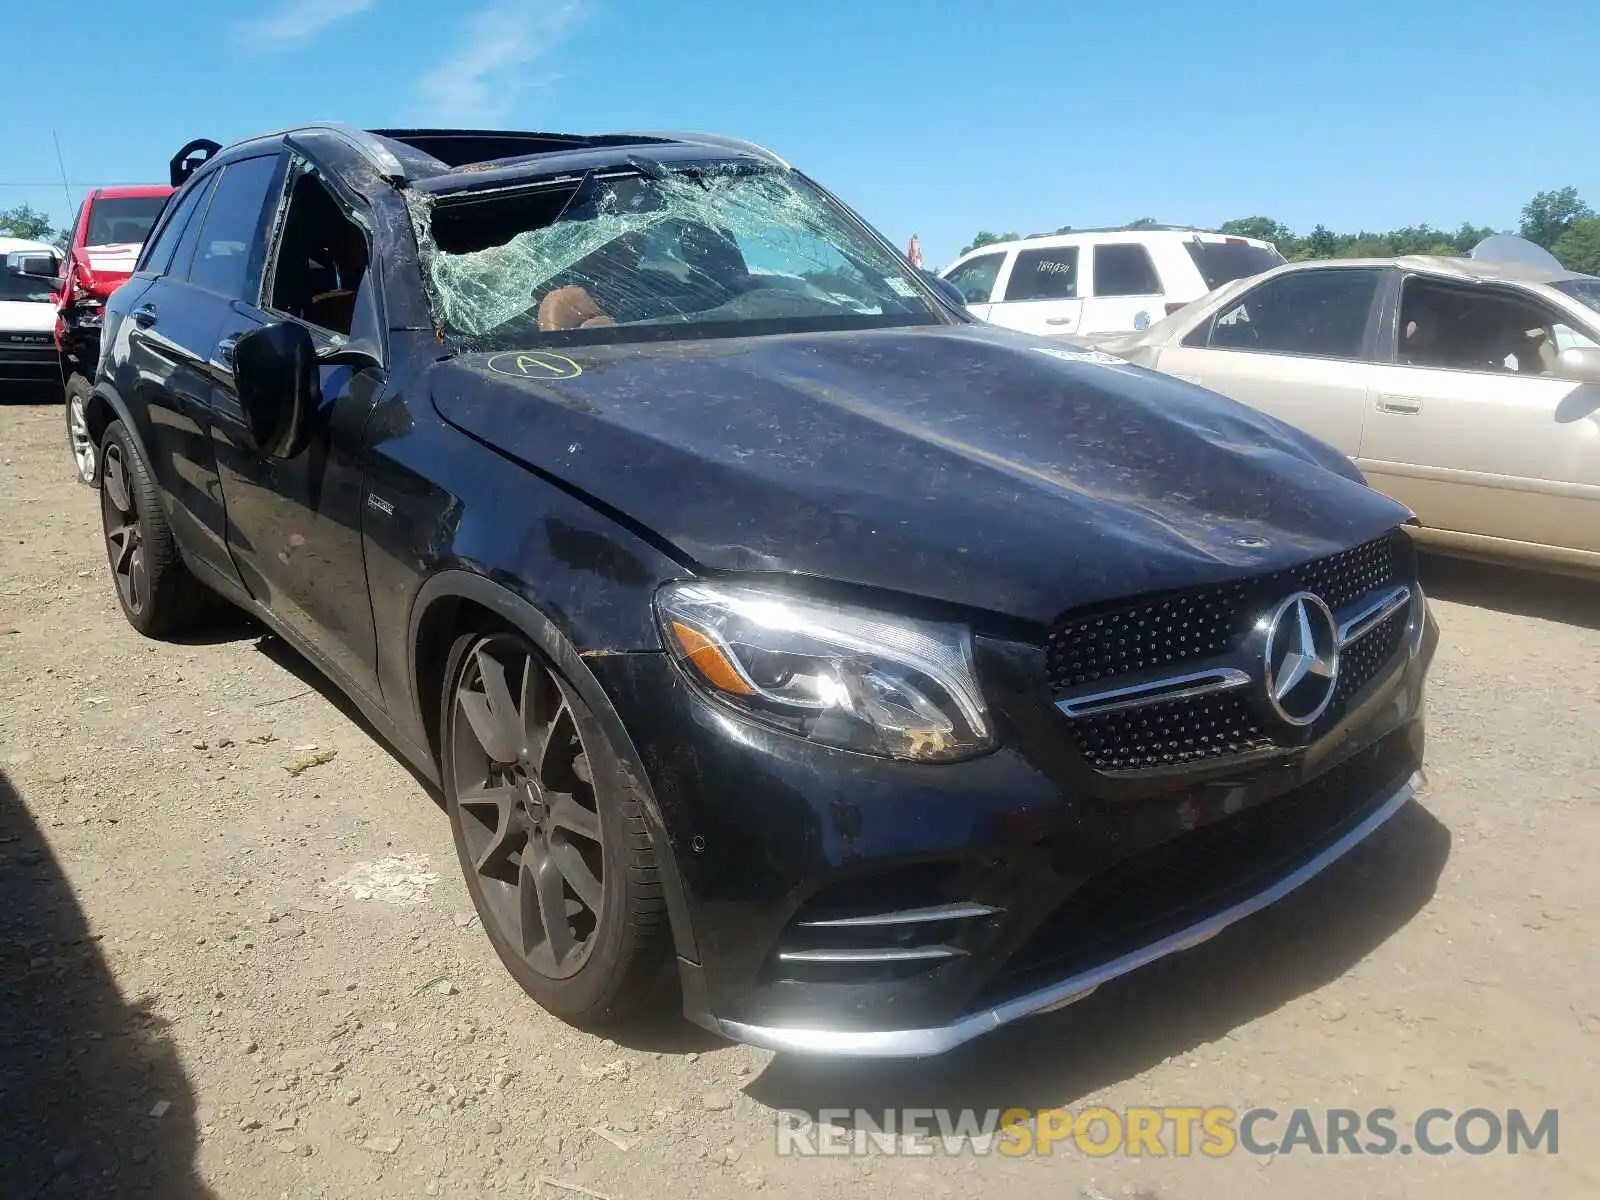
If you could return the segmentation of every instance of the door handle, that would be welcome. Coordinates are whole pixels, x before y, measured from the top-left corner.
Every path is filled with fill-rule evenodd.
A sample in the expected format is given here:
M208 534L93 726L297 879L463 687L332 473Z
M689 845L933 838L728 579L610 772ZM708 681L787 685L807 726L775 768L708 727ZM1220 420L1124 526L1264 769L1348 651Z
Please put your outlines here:
M146 303L135 308L130 315L134 322L141 328L147 328L155 324L157 320L157 311L154 305L150 303Z
M1388 395L1378 396L1377 406L1380 411L1398 415L1416 415L1420 413L1423 407L1422 399L1408 396Z
M1057 317L1053 318L1047 318L1045 323L1052 326L1069 325L1075 323L1075 318L1069 317Z

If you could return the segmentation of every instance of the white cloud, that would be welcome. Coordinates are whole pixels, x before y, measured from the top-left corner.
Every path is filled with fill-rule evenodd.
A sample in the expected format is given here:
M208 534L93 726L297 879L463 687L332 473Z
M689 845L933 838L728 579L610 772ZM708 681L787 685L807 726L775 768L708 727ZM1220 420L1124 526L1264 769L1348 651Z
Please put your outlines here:
M489 122L510 113L520 92L549 79L532 75L531 67L560 44L580 16L577 0L496 0L464 21L458 40L445 58L421 79L416 104L423 123L436 126L457 123Z
M237 26L235 32L240 42L247 48L267 52L288 49L308 43L324 30L338 22L363 12L374 4L376 0L286 0L276 11Z

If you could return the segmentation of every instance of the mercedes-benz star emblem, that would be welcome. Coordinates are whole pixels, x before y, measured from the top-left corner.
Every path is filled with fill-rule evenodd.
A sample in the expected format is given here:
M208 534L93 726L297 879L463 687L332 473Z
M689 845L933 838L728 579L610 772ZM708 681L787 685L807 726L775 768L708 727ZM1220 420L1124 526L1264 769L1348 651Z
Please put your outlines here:
M1301 727L1312 724L1326 711L1334 696L1339 667L1337 626L1327 605L1313 593L1298 592L1283 600L1270 617L1265 641L1264 674L1268 699L1275 712L1287 723Z

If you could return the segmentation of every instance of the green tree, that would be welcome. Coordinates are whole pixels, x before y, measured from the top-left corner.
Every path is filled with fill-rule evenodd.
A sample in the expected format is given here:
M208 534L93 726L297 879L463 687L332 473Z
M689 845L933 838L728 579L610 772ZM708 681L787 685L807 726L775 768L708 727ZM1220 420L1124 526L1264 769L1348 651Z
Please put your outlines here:
M1322 258L1335 257L1340 247L1340 237L1319 223L1304 240L1302 251L1306 257Z
M1592 217L1574 221L1555 242L1552 251L1565 267L1571 270L1593 275L1600 275L1600 219Z
M1017 240L1021 235L1014 232L1010 233L996 234L986 230L978 233L974 238L972 242L961 250L960 254L964 255L975 249L992 244L1007 241Z
M1461 226L1451 238L1455 253L1464 255L1468 253L1479 243L1489 237L1494 235L1497 231L1489 227L1476 227L1464 221Z
M8 210L0 211L0 234L30 240L49 240L54 234L54 227L47 214L24 203Z
M1121 228L1127 230L1138 230L1155 228L1160 223L1153 217L1145 216L1128 223Z
M1273 242L1287 254L1284 245L1297 242L1297 238L1287 226L1276 220L1265 216L1252 216L1225 221L1218 228L1218 232L1229 235Z
M1569 186L1557 190L1538 192L1522 209L1520 231L1522 236L1548 249L1552 249L1556 243L1575 223L1594 218L1596 213L1580 199L1576 188Z

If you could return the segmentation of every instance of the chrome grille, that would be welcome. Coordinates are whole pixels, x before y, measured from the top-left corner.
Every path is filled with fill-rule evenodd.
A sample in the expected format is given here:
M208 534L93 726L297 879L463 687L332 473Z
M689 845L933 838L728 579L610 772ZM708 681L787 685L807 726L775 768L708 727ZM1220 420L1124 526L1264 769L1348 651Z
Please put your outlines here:
M1328 558L1271 574L1149 598L1111 610L1064 619L1051 634L1046 654L1051 681L1058 692L1108 687L1167 669L1180 670L1234 652L1254 622L1283 596L1298 590L1312 591L1338 611L1409 575L1399 541L1407 535L1398 531ZM1104 772L1133 772L1177 766L1271 748L1286 733L1256 708L1253 688L1243 687L1170 700L1156 699L1116 710L1075 716L1071 723L1082 754L1094 769ZM1323 721L1336 721L1352 698L1370 682L1400 647L1409 607L1403 607L1375 624L1343 652L1336 695Z
M1333 556L1272 574L1150 598L1106 612L1064 619L1048 636L1047 663L1052 684L1058 691L1205 658L1225 652L1272 601L1299 589L1314 592L1335 609L1396 578L1396 541L1407 536L1398 531Z
M1389 615L1360 640L1349 646L1342 654L1334 701L1334 709L1340 709L1373 678L1398 650L1404 637L1410 609L1405 608Z
M1274 743L1244 697L1235 692L1221 692L1186 700L1163 702L1090 717L1074 723L1081 751L1095 768L1102 771L1135 771L1171 766L1268 748Z

